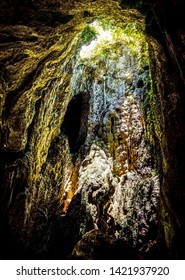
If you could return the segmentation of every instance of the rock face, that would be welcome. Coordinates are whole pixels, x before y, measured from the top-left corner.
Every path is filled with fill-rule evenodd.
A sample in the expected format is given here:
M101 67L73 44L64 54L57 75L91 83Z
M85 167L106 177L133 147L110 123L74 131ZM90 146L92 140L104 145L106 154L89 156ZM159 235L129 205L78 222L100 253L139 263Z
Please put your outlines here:
M117 1L100 1L77 1L73 7L69 1L62 5L59 1L46 1L44 7L47 17L43 18L43 13L38 3L30 3L30 13L27 9L22 15L12 8L12 13L16 15L14 25L9 22L1 26L0 43L3 50L0 54L1 80L1 129L0 147L1 151L0 180L1 223L3 229L1 233L2 258L42 258L81 259L128 258L146 258L179 257L178 248L175 252L176 239L183 231L183 223L171 200L171 182L178 190L174 197L179 197L182 192L179 183L183 178L176 174L179 167L176 145L183 140L183 116L179 94L178 80L162 47L155 39L146 35L144 15L133 9L122 10ZM20 0L17 11L25 11ZM26 15L31 21L26 25ZM5 3L3 9L7 12ZM166 245L162 246L164 238Z

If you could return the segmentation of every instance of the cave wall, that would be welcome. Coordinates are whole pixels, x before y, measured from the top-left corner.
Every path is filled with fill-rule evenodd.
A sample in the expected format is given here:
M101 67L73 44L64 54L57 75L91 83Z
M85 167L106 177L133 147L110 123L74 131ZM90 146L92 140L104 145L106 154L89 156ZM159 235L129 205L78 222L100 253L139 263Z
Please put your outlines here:
M184 27L184 14L185 8L184 1L157 1L153 6L151 1L144 1L152 6L153 12L155 18L163 36L167 55L169 55L171 62L171 73L177 72L177 78L178 86L176 99L171 104L168 99L169 107L167 110L168 114L165 114L165 123L166 128L164 134L166 138L163 143L164 150L166 151L164 158L167 164L164 174L164 184L161 195L161 222L165 232L165 239L167 243L171 258L184 258L183 249L185 245L183 240L184 230L184 217L183 219L184 199L185 192L184 189L184 172L182 168L185 154L184 139L184 85L185 77L184 60L185 56L184 49L184 36L185 32ZM177 109L170 113L170 108L173 110L175 102ZM169 90L168 85L165 89L167 93Z
M184 80L185 82L184 75L185 71L184 66L184 36L185 32L184 27L184 14L185 8L184 1L179 0L169 1L155 1L146 0L142 1L121 1L122 8L136 8L146 15L146 31L157 39L162 44L166 54L170 61L170 71L172 76L177 75L175 79L177 80L178 88L174 90L175 99L170 99L168 94L172 89L173 92L173 82L167 82L167 84L163 89L165 94L162 103L163 112L160 112L160 116L164 114L163 122L161 119L162 130L163 136L161 141L161 145L163 152L163 170L164 174L163 181L163 185L161 189L161 196L160 213L161 229L165 234L164 238L167 245L170 257L175 258L184 258L184 240L183 242L184 228L183 207L184 201L184 172L182 168L185 154L184 139ZM171 89L168 87L169 84Z
M70 258L104 258L103 249L108 248L107 257L127 258L123 251L129 252L131 258L156 257L180 258L184 256L182 252L184 228L183 212L184 188L183 160L184 156L184 116L183 111L184 99L182 94L184 77L183 58L183 38L180 21L174 26L168 26L173 7L179 14L181 2L167 8L158 2L154 7L146 0L140 7L136 2L132 5L142 12L121 8L116 1L101 1L80 1L73 3L67 0L64 6L58 1L46 1L40 5L38 1L27 1L30 6L24 7L20 1L8 9L6 3L1 2L3 17L0 40L1 46L1 136L0 141L1 157L1 224L4 229L1 233L2 258ZM96 18L103 20L105 27L113 30L116 25L121 33L127 37L99 47L95 53L91 50L90 58L83 54L83 47L88 48L98 34L88 28ZM159 27L161 42L145 34L145 19L143 14L150 10ZM92 243L96 244L90 253L85 251ZM160 190L160 205L158 202Z

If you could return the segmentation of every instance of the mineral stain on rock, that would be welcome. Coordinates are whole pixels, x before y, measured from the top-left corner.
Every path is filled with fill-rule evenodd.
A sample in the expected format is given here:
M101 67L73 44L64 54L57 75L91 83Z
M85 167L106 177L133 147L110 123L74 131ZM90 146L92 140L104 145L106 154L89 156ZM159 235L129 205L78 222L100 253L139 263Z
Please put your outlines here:
M132 7L119 6L119 1L88 1L75 1L73 6L70 1L44 1L43 11L38 1L31 1L29 10L24 7L22 2L18 3L17 10L8 11L5 2L2 9L5 13L15 14L14 23L5 21L1 24L0 45L2 49L0 53L0 66L1 70L0 83L0 177L1 258L66 259L132 259L181 258L177 239L182 237L184 226L180 211L184 194L182 187L183 175L179 169L180 163L177 145L181 143L182 154L184 131L182 103L180 99L179 77L172 69L165 47L153 37L147 34L145 17L137 3ZM172 184L175 191L174 199L172 199ZM180 207L175 207L178 200Z

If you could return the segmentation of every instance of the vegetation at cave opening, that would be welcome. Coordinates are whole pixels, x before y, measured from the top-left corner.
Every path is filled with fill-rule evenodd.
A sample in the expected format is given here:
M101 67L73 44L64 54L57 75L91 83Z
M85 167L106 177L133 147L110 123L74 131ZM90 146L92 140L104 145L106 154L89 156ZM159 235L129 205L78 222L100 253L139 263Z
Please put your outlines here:
M92 40L94 40L97 36L97 34L94 28L89 26L89 24L83 31L81 35L82 44L90 44Z

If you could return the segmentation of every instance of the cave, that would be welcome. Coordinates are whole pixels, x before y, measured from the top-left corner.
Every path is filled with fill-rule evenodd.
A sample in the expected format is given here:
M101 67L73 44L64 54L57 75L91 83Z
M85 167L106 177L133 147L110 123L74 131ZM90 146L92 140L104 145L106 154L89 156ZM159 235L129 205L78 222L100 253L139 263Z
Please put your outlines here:
M185 177L183 166L185 155L185 104L184 91L185 87L184 48L184 2L180 0L158 1L145 0L141 1L103 0L68 1L55 0L35 1L9 1L1 0L0 5L0 90L0 176L0 259L104 259L185 259L184 189Z
M80 93L72 98L68 105L66 114L65 114L63 123L61 128L64 134L66 134L68 138L69 142L70 152L73 153L77 152L79 150L80 146L84 144L86 138L88 126L87 122L88 120L89 106L88 102L89 98L89 94Z

